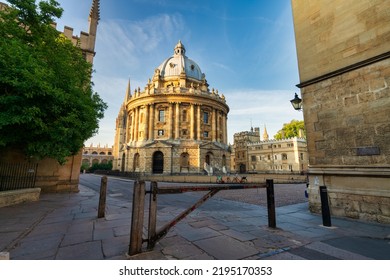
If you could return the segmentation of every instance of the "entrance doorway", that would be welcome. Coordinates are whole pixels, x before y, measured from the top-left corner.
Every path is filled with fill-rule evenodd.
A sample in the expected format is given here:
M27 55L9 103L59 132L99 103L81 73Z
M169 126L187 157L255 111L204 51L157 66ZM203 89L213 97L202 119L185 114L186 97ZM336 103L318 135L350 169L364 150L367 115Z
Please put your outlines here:
M164 156L162 152L160 151L156 151L153 155L153 163L152 170L153 174L162 174L164 169Z

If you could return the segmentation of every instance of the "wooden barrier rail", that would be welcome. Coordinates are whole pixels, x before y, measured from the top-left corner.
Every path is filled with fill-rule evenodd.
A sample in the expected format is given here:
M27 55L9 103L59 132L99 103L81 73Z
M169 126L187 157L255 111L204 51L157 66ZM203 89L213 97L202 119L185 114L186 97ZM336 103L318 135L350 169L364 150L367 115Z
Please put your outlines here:
M185 187L171 186L158 187L157 182L151 182L151 186L149 191L145 191L145 181L137 181L134 183L133 202L129 250L128 255L134 255L142 252L142 243L147 242L147 249L153 249L157 241L166 235L171 228L206 201L217 193L222 190L252 189L255 188L266 188L267 192L268 226L274 228L276 227L276 219L273 180L267 180L266 183L260 184L229 184L206 186L187 186ZM203 196L196 202L160 229L157 231L156 225L157 221L157 196L160 194L175 194L189 192L195 192L197 191L208 191L208 193ZM142 239L144 215L145 195L150 193L148 229L147 239Z

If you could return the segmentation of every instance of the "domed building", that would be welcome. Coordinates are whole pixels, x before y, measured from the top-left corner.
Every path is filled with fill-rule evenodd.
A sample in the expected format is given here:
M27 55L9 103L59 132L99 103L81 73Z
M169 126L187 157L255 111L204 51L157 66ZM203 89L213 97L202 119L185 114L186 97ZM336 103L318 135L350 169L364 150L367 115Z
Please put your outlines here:
M116 130L113 153L114 157L114 169L131 172L142 172L148 174L171 174L190 173L194 174L205 173L228 172L230 168L230 153L227 141L227 117L229 110L224 95L219 94L218 90L210 89L205 77L197 63L187 57L184 45L179 41L174 50L174 54L156 68L152 77L142 91L139 87L131 94L129 81L124 102L121 107L116 123Z

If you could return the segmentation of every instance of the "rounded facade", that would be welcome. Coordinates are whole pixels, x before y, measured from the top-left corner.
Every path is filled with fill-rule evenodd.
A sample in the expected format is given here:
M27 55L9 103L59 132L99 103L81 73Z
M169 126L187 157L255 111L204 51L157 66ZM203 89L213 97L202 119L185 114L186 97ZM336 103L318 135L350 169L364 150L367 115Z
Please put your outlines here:
M180 41L174 48L174 55L167 59L156 68L153 76L142 91L139 87L131 95L129 84L125 100L118 116L114 149L115 163L114 168L124 171L163 174L215 172L228 170L230 155L227 140L227 116L229 109L224 96L214 89L210 90L204 74L196 63L185 55L186 49Z

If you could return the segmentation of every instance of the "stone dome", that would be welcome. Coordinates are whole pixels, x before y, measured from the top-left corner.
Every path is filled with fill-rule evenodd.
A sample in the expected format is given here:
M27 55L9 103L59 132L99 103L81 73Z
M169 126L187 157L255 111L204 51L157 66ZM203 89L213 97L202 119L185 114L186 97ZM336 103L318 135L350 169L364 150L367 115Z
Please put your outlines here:
M197 63L187 57L185 54L186 51L184 46L179 39L179 41L174 49L174 55L165 60L157 69L159 70L162 79L175 76L179 76L184 73L187 77L195 79L201 81L204 79L204 75L201 70Z

